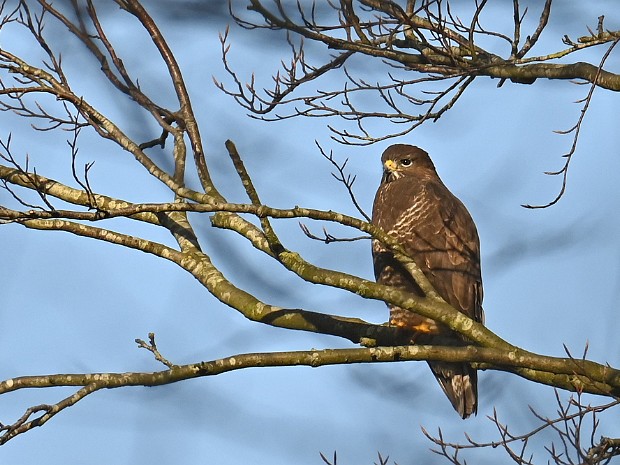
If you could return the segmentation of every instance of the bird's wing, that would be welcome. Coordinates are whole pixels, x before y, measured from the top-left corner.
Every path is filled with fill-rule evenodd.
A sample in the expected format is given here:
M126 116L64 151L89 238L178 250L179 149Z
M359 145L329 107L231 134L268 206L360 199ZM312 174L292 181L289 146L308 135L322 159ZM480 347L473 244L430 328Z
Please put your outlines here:
M482 302L482 288L480 262L480 247L476 227L469 213L463 204L440 182L426 184L423 194L428 197L430 203L436 206L428 217L413 227L412 238L407 242L414 259L423 270L438 293L452 306L478 321L483 321Z

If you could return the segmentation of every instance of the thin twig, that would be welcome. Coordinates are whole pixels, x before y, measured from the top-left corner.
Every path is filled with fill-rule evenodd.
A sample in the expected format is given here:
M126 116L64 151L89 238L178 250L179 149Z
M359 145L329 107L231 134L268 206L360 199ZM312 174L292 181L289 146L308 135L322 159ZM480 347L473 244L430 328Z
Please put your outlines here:
M353 185L356 179L356 175L347 174L345 170L348 159L347 159L341 164L335 161L332 150L328 155L323 149L319 143L316 140L315 142L322 156L330 162L336 169L338 174L332 172L332 176L338 181L342 183L345 187L353 204L359 213L369 222L371 222L370 216L361 208L353 191Z
M306 225L300 222L299 225L303 232L307 237L311 239L320 241L326 244L337 242L352 242L360 240L372 239L372 236L367 235L354 237L350 238L338 238L330 234L324 226L323 229L323 235L322 237L314 235L309 229Z
M160 362L169 368L173 368L175 365L164 357L160 352L157 347L155 340L155 333L148 333L149 343L147 343L141 339L135 339L135 341L139 347L147 350L152 353L156 360Z
M594 91L597 87L598 78L605 62L610 55L615 46L620 42L620 38L613 42L604 55L598 67L598 72L593 82L585 99L583 100L584 104L581 110L580 115L576 124L568 130L555 132L563 135L573 133L573 138L571 147L568 153L562 156L566 159L563 167L557 171L544 172L545 174L553 176L562 175L562 181L561 189L555 198L546 204L537 205L523 204L522 206L529 209L536 209L547 208L556 204L563 196L566 190L569 165L576 150L582 125L593 96Z

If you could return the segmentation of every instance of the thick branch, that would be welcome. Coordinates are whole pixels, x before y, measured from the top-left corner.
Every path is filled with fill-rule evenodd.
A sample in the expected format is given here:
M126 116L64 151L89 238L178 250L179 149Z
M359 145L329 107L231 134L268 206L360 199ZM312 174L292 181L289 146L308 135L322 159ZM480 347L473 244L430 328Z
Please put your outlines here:
M516 371L520 368L529 367L555 375L554 384L558 383L563 388L574 391L581 387L576 381L575 370L582 361L573 359L548 357L532 354L526 357L516 357L500 350L475 347L448 347L417 345L407 346L335 349L284 352L239 354L221 359L182 365L174 365L169 369L153 373L117 373L63 374L19 377L0 382L0 395L21 389L66 386L81 386L96 385L100 388L113 388L129 386L154 386L168 384L197 377L212 376L235 370L257 367L296 366L308 366L315 367L359 363L375 363L431 360L478 363L481 368ZM620 391L620 371L608 367L598 366L599 372L591 371L600 381L599 387L586 386L586 391L596 394L615 395Z
M614 91L620 91L620 75L599 69L599 67L585 62L579 62L571 64L539 63L520 65L514 65L509 63L496 65L491 65L480 69L479 74L488 76L493 78L510 79L516 82L532 82L538 78L569 80L581 79L588 82L593 83L600 87Z
M604 382L591 383L591 378L581 381L583 377L573 375L577 361L573 359L557 359L533 355L528 357L515 357L511 354L493 349L466 347L407 346L317 350L273 353L257 353L241 354L217 360L194 363L186 365L175 365L163 358L154 343L154 335L150 335L152 346L146 346L157 358L168 366L168 370L148 373L84 373L26 376L8 379L0 382L0 395L23 389L77 386L82 387L77 392L54 405L45 405L29 408L21 418L11 425L0 425L0 445L19 435L44 424L55 415L100 389L110 389L133 386L160 386L199 377L213 376L235 370L257 367L308 366L315 367L340 364L396 362L419 360L455 361L474 363L481 368L486 368L511 371L530 379L541 382L552 379L554 385L572 391L616 396L620 390L620 372L607 367L602 367ZM540 368L539 378L524 376L522 370L523 366L528 366L526 373L533 373L532 368ZM41 411L45 412L38 417L30 418Z

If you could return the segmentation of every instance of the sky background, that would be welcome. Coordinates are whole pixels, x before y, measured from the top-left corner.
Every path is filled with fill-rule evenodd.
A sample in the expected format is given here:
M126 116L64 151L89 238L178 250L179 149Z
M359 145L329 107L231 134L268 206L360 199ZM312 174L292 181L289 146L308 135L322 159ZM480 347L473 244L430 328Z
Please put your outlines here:
M540 210L523 209L523 203L546 203L557 195L561 180L542 173L560 168L573 139L552 132L570 128L577 120L588 88L565 81L541 81L525 86L480 78L446 116L401 138L367 147L342 146L330 140L327 124L340 125L338 120L298 119L272 123L256 121L214 86L211 76L230 84L222 65L218 35L230 24L231 64L248 81L253 71L265 87L282 59L288 60L288 47L280 33L242 30L232 24L223 2L145 2L174 50L189 87L216 186L232 202L247 201L224 147L226 139L234 140L265 204L286 209L296 205L357 215L343 186L331 177L332 166L316 150L315 139L358 176L353 190L368 213L381 176L380 153L393 142L415 144L429 151L444 182L466 204L477 224L481 240L487 326L509 342L540 354L564 356L563 343L577 356L588 342L590 360L620 366L618 303L620 296L620 256L618 95L600 88L595 92L570 169L567 192L556 206ZM128 388L96 393L34 430L0 447L1 463L175 464L220 463L321 464L319 451L329 456L337 449L339 465L373 463L377 451L400 464L443 462L431 453L420 427L434 433L439 426L449 440L464 441L463 431L479 441L497 439L488 416L494 411L518 433L537 425L527 406L552 417L556 409L553 390L501 372L481 372L479 416L461 422L423 362L350 366L252 369L155 388ZM161 352L178 365L242 353L352 346L347 341L321 335L288 331L250 322L212 297L196 280L175 265L146 254L58 232L40 232L9 224L1 226L0 378L52 373L150 371L163 369L148 352L137 348L134 340L155 331ZM300 281L230 232L212 229L207 214L191 217L207 254L232 282L268 303L357 317L380 323L388 319L385 304ZM46 30L61 54L74 89L139 141L154 139L160 132L98 76L98 66L63 29L51 22ZM94 191L137 202L170 201L168 193L126 154L86 129L81 136L80 163L96 161L90 177ZM133 19L114 7L101 12L105 26L131 72L159 102L174 102L168 78L149 40ZM65 134L35 132L12 113L0 113L0 138L12 135L13 152L41 174L69 182L70 156ZM318 265L372 278L369 242L326 245L306 239L295 222L273 221L285 245ZM558 1L535 55L562 49L561 36L580 37L605 13L607 29L619 30L620 20L613 0L581 3ZM0 397L0 422L13 423L29 405L58 402L73 391L60 388L11 393ZM13 27L0 31L0 44L8 51L41 58L33 42ZM172 245L172 241L162 231L116 219L109 227ZM512 11L493 1L483 21L510 34ZM357 60L352 69L372 82L386 71L376 62ZM603 418L599 435L620 436L617 413ZM469 456L473 464L497 463L502 451L482 451ZM598 49L566 59L598 63L605 49ZM548 459L541 446L550 439L543 434L532 449L539 464ZM620 72L617 52L609 58L605 69ZM325 88L341 87L341 75L323 80ZM307 56L325 56L322 47L309 45ZM384 120L375 126L378 132L397 130ZM330 233L347 236L351 231L328 225ZM0 204L12 204L7 191L0 190ZM305 222L316 233L324 226L309 220ZM532 20L540 9L532 2Z

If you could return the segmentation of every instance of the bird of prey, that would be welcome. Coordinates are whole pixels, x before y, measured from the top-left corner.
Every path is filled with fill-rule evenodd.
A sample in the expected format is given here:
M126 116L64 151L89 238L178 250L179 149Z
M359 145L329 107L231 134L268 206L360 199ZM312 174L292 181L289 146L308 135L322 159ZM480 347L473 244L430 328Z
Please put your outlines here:
M396 144L386 149L382 156L383 176L374 201L372 222L390 236L394 237L408 255L418 266L441 297L454 308L478 322L483 322L481 269L479 240L476 227L467 209L447 188L440 179L431 160L425 151L415 146ZM457 412L463 419L477 412L477 372L469 364L431 361L430 368ZM437 345L467 345L464 337L436 321L390 304L390 324L414 330L418 335L425 334L425 340ZM373 240L372 249L375 276L378 283L395 287L423 297L423 293L412 277L396 259L387 247L377 240Z

